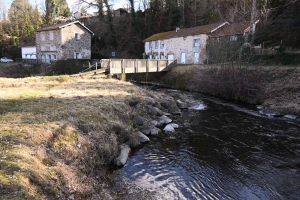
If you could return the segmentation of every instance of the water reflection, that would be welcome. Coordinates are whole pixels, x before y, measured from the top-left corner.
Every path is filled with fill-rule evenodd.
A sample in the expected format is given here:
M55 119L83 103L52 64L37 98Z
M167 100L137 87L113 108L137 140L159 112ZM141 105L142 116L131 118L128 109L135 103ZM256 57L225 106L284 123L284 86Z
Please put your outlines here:
M145 190L154 192L156 199L300 199L300 175L299 171L300 165L300 129L298 125L283 120L271 119L257 115L255 111L205 97L198 94L186 93L187 100L198 102L197 108L201 106L206 109L188 109L180 116L173 120L180 126L173 138L166 135L151 138L151 142L132 154L127 164L121 170L123 175Z

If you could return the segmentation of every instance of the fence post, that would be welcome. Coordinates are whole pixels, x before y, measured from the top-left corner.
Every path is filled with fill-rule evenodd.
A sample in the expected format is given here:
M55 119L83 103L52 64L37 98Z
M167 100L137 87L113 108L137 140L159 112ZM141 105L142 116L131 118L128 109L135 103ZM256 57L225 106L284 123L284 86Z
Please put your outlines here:
M147 59L146 64L146 72L149 72L149 59Z

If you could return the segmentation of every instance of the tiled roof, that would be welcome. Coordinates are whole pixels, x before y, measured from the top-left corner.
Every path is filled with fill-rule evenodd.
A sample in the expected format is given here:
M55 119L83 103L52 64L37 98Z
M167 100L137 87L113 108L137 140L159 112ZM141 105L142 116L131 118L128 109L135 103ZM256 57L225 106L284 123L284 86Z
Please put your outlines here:
M188 28L178 30L177 33L175 30L173 31L158 33L149 37L144 40L144 42L150 41L154 41L158 40L167 39L173 38L190 36L202 34L208 34L213 31L217 28L226 24L228 22L220 22L222 23L218 23L201 26Z
M211 37L217 37L233 35L238 35L243 34L250 31L250 23L249 21L247 22L243 22L232 24L231 24L228 26L224 26L214 32L209 36Z
M66 22L55 24L49 26L43 27L34 31L39 32L52 30L55 30L63 28L72 24L76 24L76 23L81 25L83 27L89 32L93 35L94 35L94 33L81 23L78 21L74 21L70 22Z

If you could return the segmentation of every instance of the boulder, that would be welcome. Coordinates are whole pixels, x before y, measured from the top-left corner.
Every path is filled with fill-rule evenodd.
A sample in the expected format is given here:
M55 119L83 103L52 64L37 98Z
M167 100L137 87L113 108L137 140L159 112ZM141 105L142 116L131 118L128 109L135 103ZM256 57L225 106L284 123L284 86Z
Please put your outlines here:
M176 107L177 108L173 108L169 109L169 112L173 115L180 115L181 114L181 110Z
M173 127L175 129L179 127L179 125L174 123L169 123L171 124L167 124Z
M143 126L144 123L142 118L141 117L136 115L136 116L133 117L133 119L134 123L135 123L139 126Z
M155 127L154 126L151 130L151 135L158 135L161 131L159 128Z
M144 143L151 141L150 140L147 136L142 133L138 131L138 132L135 133L136 137L136 139L139 141L137 142Z
M124 144L123 143L120 147L121 149L120 154L115 160L115 165L119 167L123 167L126 163L127 162L130 150L130 147L128 145Z
M151 128L145 128L141 130L142 133L148 136L149 135L151 134Z
M131 98L129 101L129 105L132 107L136 106L139 102L139 99L137 98Z
M163 130L167 132L175 132L175 129L173 128L174 127L169 124L167 125L166 126Z
M168 117L164 115L158 118L158 122L161 124L167 124L171 122L173 122L171 121L173 120Z
M158 116L162 116L164 114L159 108L151 106L148 106L148 108L151 113L152 114Z
M188 108L187 103L182 102L181 100L177 100L176 103L178 108L183 109L187 109Z

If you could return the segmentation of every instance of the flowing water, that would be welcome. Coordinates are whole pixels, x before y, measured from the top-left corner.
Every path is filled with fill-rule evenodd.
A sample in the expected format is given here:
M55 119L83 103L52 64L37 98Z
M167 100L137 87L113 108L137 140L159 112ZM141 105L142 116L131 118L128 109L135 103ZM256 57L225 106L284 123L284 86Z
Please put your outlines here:
M260 116L256 110L221 101L195 93L184 93L186 100L195 103L191 108L183 111L181 115L173 118L173 122L177 123L179 127L174 134L162 134L158 137L151 137L151 142L132 153L127 163L119 172L123 177L142 190L151 192L153 199L285 199L300 199L300 126L294 121Z

